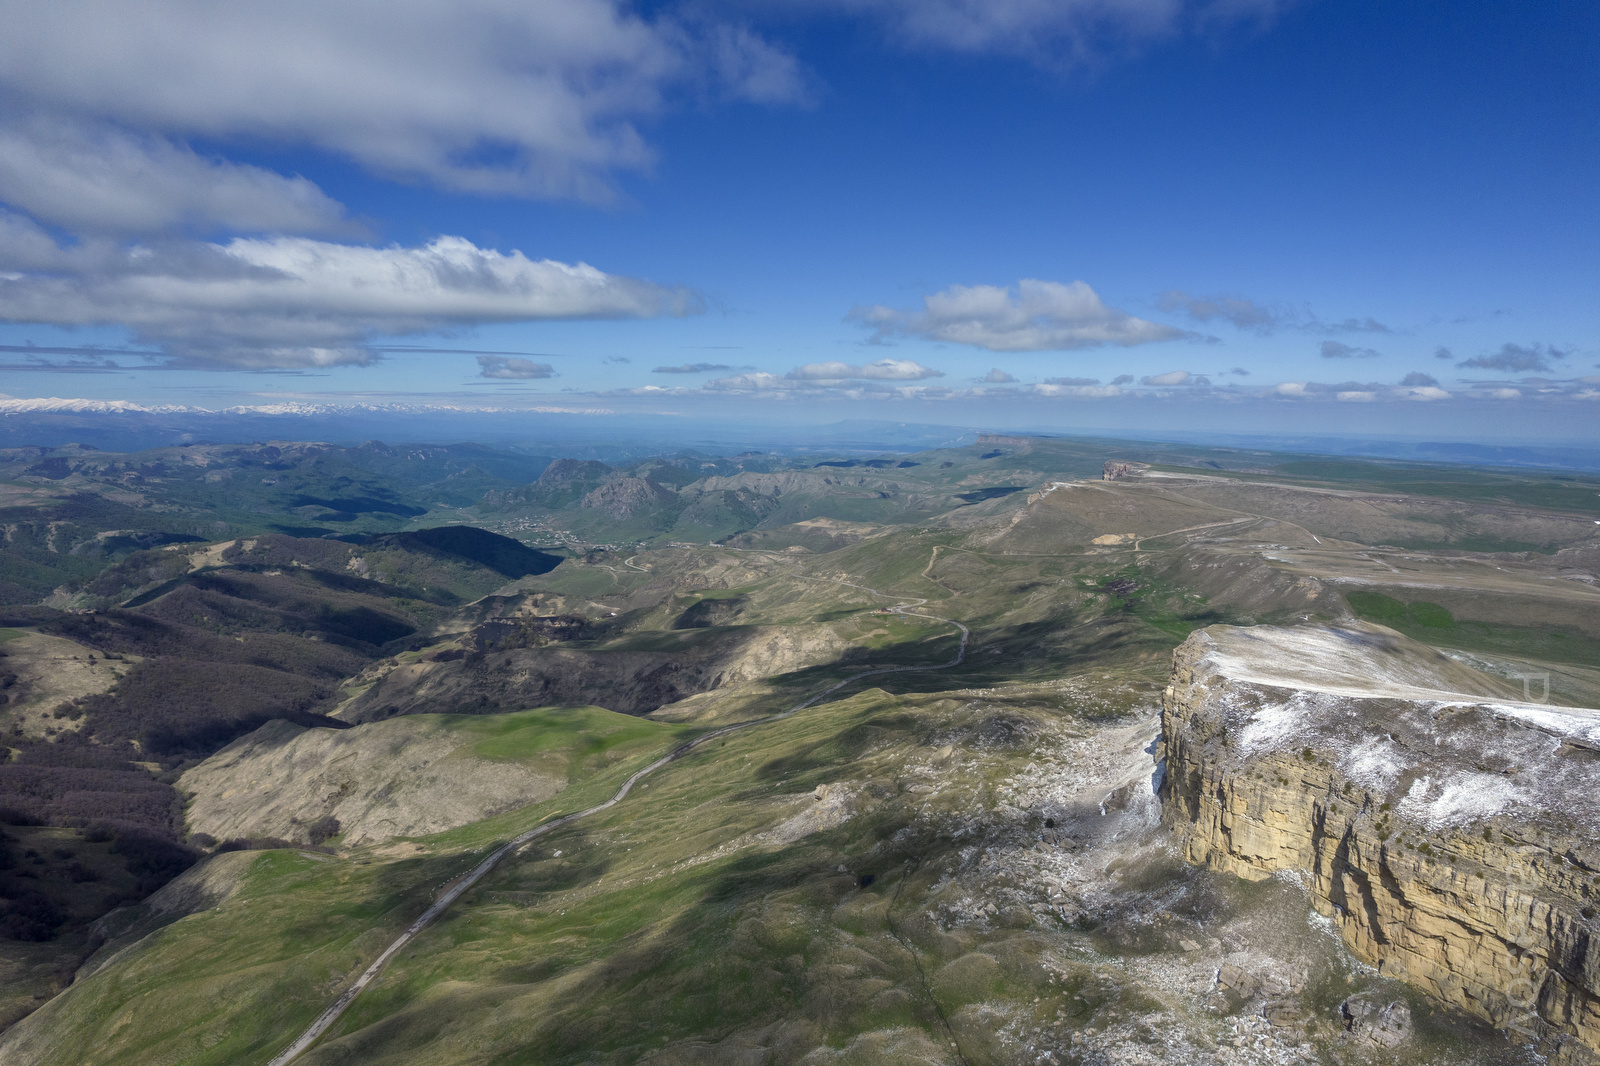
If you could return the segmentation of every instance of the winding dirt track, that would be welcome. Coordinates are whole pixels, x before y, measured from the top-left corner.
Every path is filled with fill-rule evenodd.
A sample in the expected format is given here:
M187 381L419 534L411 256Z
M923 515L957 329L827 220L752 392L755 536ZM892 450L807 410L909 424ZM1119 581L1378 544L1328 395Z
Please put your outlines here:
M954 625L961 633L957 654L948 662L942 664L880 667L853 674L789 709L773 715L717 729L693 739L630 776L608 801L540 825L501 845L443 894L375 959L341 995L292 1044L272 1060L269 1066L285 1066L311 1047L381 973L387 962L437 919L458 899L511 853L531 841L564 826L610 809L622 801L638 781L711 741L745 729L786 718L817 703L838 690L864 678L904 672L923 672L946 669L962 664L966 656L970 633L967 626L953 620L914 612L926 599L912 599L889 608L893 613ZM890 599L888 594L842 581L837 582Z

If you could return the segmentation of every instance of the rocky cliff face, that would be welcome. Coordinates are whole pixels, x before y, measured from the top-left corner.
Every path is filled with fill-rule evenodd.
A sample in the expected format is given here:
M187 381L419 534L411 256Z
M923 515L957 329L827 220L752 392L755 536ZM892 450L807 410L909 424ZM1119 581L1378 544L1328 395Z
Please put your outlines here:
M1356 955L1454 1007L1543 1044L1560 1062L1600 1062L1600 712L1523 702L1523 693L1380 626L1350 624L1287 628L1214 626L1193 635L1177 650L1163 709L1164 809L1186 859L1258 881L1281 871L1302 871L1316 909L1332 920Z

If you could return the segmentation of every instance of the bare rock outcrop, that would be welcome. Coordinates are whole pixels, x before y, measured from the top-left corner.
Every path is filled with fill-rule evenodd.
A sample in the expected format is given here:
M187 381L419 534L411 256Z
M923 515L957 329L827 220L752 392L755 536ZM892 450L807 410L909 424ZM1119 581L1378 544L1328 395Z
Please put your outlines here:
M1384 1003L1369 993L1348 998L1340 1005L1340 1018L1344 1031L1353 1040L1387 1049L1396 1048L1411 1036L1413 1027L1410 1009L1402 999Z
M1127 480L1139 477L1150 468L1149 464L1134 461L1118 460L1108 460L1103 465L1102 480L1107 481Z
M625 477L608 482L587 493L580 502L581 508L601 511L613 517L623 520L630 519L649 512L676 499L676 494L649 478Z
M1164 810L1187 860L1259 881L1279 871L1302 871L1316 910L1330 918L1356 955L1450 1006L1554 1048L1563 1062L1589 1062L1600 1045L1600 712L1522 702L1522 692L1383 627L1354 623L1286 628L1214 626L1194 634L1177 650L1163 708ZM1355 1004L1346 1021L1381 1047L1405 1026L1395 1010L1380 1004Z

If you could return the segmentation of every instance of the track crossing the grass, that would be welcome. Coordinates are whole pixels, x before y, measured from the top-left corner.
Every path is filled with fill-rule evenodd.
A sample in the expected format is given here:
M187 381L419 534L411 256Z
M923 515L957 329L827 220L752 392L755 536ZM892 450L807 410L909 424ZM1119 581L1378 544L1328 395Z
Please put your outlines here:
M955 656L946 663L880 667L861 671L835 683L791 708L768 716L714 730L685 743L629 777L611 798L593 807L546 822L498 847L456 882L400 934L322 1014L296 1038L294 1042L271 1061L270 1066L285 1066L305 1052L341 1017L366 987L376 980L388 962L448 910L450 906L509 855L526 844L557 829L605 811L622 802L638 782L663 767L685 757L707 743L739 731L781 720L812 706L839 690L865 678L898 673L942 670L960 665L966 657L971 632L963 623L915 611L927 601L913 598L897 603L889 610L900 615L949 624L960 630L960 642ZM894 597L870 588L840 581L836 582L886 598Z

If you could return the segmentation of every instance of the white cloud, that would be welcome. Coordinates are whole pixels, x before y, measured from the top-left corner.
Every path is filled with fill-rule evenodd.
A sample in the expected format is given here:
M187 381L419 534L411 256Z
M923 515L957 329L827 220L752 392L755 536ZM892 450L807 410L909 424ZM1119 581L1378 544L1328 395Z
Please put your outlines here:
M1434 403L1445 401L1463 402L1505 400L1564 402L1589 398L1592 392L1582 379L1551 381L1540 379L1524 379L1522 388L1492 384L1453 391L1441 387L1426 375L1414 372L1398 385L1374 382L1285 382L1237 393L1245 398L1302 400L1312 402L1372 403L1401 402ZM1417 380L1428 380L1431 384L1412 384Z
M1000 351L1072 350L1110 345L1130 346L1184 337L1183 331L1133 317L1104 304L1091 287L1082 281L1063 283L1023 278L1014 289L987 285L956 285L924 298L923 309L898 310L882 306L855 308L849 318L874 329L873 339L881 342L897 334Z
M1179 370L1142 378L1140 383L1149 386L1172 386L1188 384L1192 376L1188 371Z
M479 248L463 238L442 237L425 246L376 248L291 237L235 240L223 245L188 242L123 247L92 244L55 251L53 262L35 242L26 246L24 270L0 274L0 321L77 326L122 325L141 342L159 345L166 354L188 364L233 367L303 367L372 362L374 355L365 342L374 334L396 335L483 323L576 318L625 318L685 314L699 309L696 298L687 291L605 273L584 263L568 264ZM0 244L0 271L7 270L10 249Z
M481 377L491 379L525 380L530 379L547 379L554 376L554 369L550 364L538 363L521 357L493 356L488 355L477 357Z
M752 372L713 380L704 385L706 389L716 391L745 392L780 391L794 388L794 383L786 378L766 372ZM660 388L654 385L646 388Z
M55 270L67 268L71 259L83 260L92 250L88 248L80 248L75 256L66 252L40 227L29 220L0 208L0 282L17 275L18 271Z
M839 362L828 362L802 365L782 376L763 371L739 374L710 381L703 387L709 392L783 396L825 396L852 399L879 398L943 398L958 395L956 391L943 386L911 383L942 376L942 372L925 367L910 360L885 359L863 366L855 366Z
M745 30L641 17L616 0L352 0L336 4L291 0L266 5L213 3L208 0L58 0L49 4L8 4L0 44L0 90L11 116L29 115L44 123L106 123L143 135L172 138L247 139L310 147L350 158L377 174L421 179L448 188L488 193L607 199L610 171L648 166L652 155L633 123L668 108L674 95L729 96L767 102L796 100L804 91L794 60ZM152 145L150 159L184 173L195 168L182 151Z
M143 234L180 228L219 227L254 232L328 233L351 230L341 206L304 177L286 178L267 170L204 157L159 137L137 136L111 129L37 119L0 127L0 200L26 211L35 218L80 233Z
M1393 386L1379 383L1364 383L1348 381L1334 384L1317 382L1286 382L1277 384L1257 394L1268 397L1285 397L1321 401L1332 400L1345 403L1364 403L1393 400L1432 401L1452 398L1450 393L1434 384Z
M853 379L909 381L943 376L943 372L922 366L911 360L899 360L886 358L863 366L855 366L836 361L808 364L796 368L785 375L789 380L824 381Z
M1030 386L1031 391L1039 395L1049 397L1102 398L1123 396L1126 390L1114 385L1107 386L1089 385L1064 385L1045 382Z
M1012 383L1017 380L1014 376L1007 372L994 367L981 379L984 383L995 384L1001 384Z

